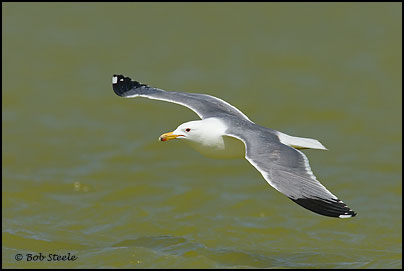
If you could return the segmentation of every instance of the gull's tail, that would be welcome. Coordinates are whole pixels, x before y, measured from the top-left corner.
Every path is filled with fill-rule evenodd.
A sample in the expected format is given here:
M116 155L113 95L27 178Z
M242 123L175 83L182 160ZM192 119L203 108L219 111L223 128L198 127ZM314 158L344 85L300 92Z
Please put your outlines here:
M280 142L291 147L298 149L316 149L327 150L327 148L322 145L318 140L309 138L296 137L292 136L279 132L278 131L278 135Z

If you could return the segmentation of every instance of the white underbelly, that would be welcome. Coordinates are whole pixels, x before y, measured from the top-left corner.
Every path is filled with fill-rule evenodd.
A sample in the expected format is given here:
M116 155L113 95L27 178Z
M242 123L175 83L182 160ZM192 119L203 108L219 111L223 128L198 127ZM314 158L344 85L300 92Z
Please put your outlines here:
M192 147L202 154L208 157L215 158L245 158L245 147L243 142L235 138L227 136L222 136L219 141L211 142L204 144L199 144L191 141L187 141Z

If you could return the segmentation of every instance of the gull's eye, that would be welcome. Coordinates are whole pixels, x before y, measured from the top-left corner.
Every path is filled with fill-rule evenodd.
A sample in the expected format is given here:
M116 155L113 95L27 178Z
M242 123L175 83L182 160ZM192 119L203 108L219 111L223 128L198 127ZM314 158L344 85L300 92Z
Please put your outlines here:
M186 130L186 132L190 132L191 129L190 128L186 128L185 132Z

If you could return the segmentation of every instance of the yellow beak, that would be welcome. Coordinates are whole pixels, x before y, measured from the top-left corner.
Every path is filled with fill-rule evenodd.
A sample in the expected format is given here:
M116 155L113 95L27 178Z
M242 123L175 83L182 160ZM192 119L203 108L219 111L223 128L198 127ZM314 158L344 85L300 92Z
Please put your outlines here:
M162 134L159 138L159 141L165 141L175 139L180 136L182 135L173 135L173 132L169 132L169 133Z

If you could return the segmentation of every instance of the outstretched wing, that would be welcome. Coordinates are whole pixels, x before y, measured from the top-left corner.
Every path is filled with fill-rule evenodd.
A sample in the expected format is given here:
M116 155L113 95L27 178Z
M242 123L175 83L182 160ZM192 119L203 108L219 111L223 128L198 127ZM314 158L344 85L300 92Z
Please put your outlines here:
M334 217L345 218L353 217L357 214L323 186L316 178L312 172L307 157L300 151L288 146L274 140L273 136L266 136L264 132L257 135L245 131L244 133L230 134L229 135L237 138L244 142L246 149L246 158L263 176L267 182L277 190L282 193L301 206L314 212L322 215Z
M112 81L113 85L113 89L116 94L122 97L129 98L138 97L145 97L151 99L166 101L182 105L189 108L195 112L201 119L218 116L218 114L223 113L234 115L245 119L249 121L248 117L235 107L224 101L216 97L204 94L191 93L167 91L151 87L145 84L140 83L122 75L113 75Z

